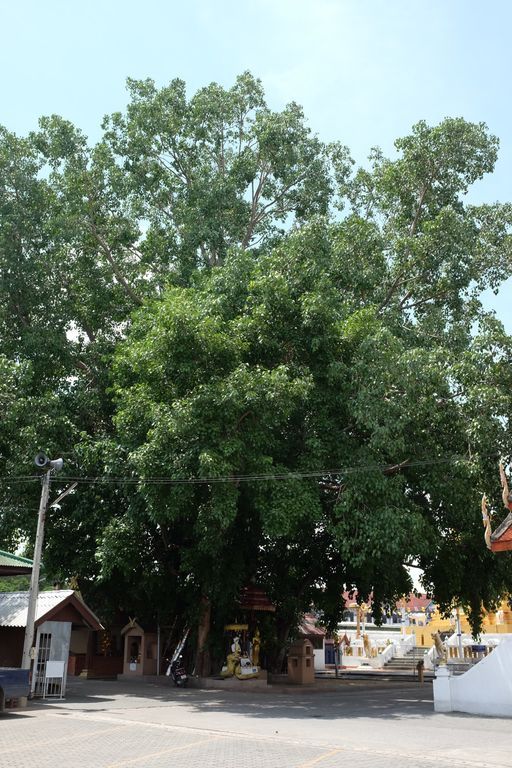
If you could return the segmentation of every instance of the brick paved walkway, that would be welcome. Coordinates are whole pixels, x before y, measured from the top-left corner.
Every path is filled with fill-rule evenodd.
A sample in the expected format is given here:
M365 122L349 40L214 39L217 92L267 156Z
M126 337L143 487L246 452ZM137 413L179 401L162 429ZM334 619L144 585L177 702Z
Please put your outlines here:
M389 768L404 764L419 768L488 768L510 768L510 720L434 714L431 699L431 686L392 684L386 686L369 683L343 684L335 692L249 693L186 690L180 691L163 686L91 681L73 681L65 701L32 702L26 710L13 710L0 716L0 768L151 768L336 768L347 765L351 768Z

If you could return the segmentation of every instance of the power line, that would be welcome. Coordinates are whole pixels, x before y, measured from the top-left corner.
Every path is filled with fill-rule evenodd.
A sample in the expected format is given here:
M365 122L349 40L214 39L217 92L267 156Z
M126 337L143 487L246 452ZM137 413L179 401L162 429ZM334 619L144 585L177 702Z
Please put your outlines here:
M134 477L90 476L81 477L75 476L59 476L59 482L73 482L84 485L88 484L149 485L207 485L223 483L231 483L261 481L282 481L320 478L366 472L397 472L411 468L474 461L476 457L453 455L451 456L389 464L373 464L350 466L310 471L297 471L270 473L181 478L177 477ZM32 482L40 479L39 475L0 478L0 482L7 483L13 483ZM478 458L489 458L498 454L480 454Z
M16 506L12 505L3 505L0 501L0 510L6 512L16 511L33 512L38 512L38 508L33 507L29 507L21 505Z
M26 476L0 477L0 483L10 484L20 484L37 481L41 482L41 477L36 475L32 475L30 476Z

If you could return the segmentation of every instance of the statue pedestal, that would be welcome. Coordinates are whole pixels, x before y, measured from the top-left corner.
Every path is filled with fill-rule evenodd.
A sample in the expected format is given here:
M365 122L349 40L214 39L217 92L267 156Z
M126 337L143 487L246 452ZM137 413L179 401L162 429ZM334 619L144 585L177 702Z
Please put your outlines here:
M452 712L451 692L450 681L451 673L447 666L444 665L437 668L435 678L433 682L434 694L434 708L436 712Z

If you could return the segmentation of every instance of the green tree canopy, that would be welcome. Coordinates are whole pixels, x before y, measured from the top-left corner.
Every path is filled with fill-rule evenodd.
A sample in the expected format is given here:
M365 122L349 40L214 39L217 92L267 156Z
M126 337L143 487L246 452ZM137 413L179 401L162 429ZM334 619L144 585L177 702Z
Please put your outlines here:
M243 583L256 578L283 609L292 593L295 612L306 609L312 598L333 624L340 615L339 595L345 584L366 596L372 591L376 609L391 602L410 585L404 565L416 563L425 568L428 583L445 609L455 600L468 606L478 627L480 606L510 587L506 566L483 549L478 493L496 478L496 453L506 447L510 392L510 343L499 324L484 313L472 293L481 247L476 224L463 287L459 274L443 284L453 302L445 302L430 279L431 300L421 302L421 311L386 300L395 268L383 228L353 213L341 222L311 221L263 256L232 250L222 267L200 280L196 288L174 288L136 314L129 338L118 350L114 371L118 433L134 472L139 475L148 513L173 539L175 526L185 525L190 537L178 545L200 593L206 592L215 603L231 589L233 602ZM159 483L154 477L174 478L185 482ZM481 580L472 577L479 567Z
M511 273L511 204L469 205L464 198L470 186L495 167L498 143L483 125L450 118L433 127L421 121L397 145L393 160L373 149L368 166L355 171L343 144L324 144L310 131L300 108L294 103L275 113L266 103L260 82L245 72L229 90L213 84L188 97L182 80L160 89L151 81L128 81L128 109L105 118L103 137L93 148L75 126L56 115L41 119L39 130L24 139L0 130L0 396L1 544L8 548L34 535L38 486L14 479L31 471L31 458L40 447L65 458L67 476L101 478L81 485L49 518L45 564L59 579L78 574L86 594L102 606L126 607L127 594L141 616L159 602L161 610L198 616L207 603L214 628L233 612L241 587L253 580L263 586L277 606L276 632L281 643L312 601L332 626L342 610L340 595L345 585L365 597L372 591L376 612L411 587L405 566L414 562L424 568L426 584L443 609L459 602L469 607L477 631L482 608L510 590L509 555L493 556L483 548L478 498L484 490L498 508L497 453L506 454L511 404L511 339L479 300L483 289L496 289Z

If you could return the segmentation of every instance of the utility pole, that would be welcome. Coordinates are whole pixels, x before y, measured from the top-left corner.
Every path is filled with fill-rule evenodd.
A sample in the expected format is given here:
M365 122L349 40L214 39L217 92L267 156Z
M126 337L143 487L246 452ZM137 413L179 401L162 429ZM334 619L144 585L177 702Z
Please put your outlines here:
M38 520L29 595L23 652L21 669L30 669L31 663L31 651L34 639L34 628L38 594L39 575L44 534L44 528L50 488L50 478L52 471L57 471L62 468L63 460L59 459L52 461L43 453L39 453L35 458L35 465L45 470L42 479L42 489L38 516Z
M23 651L22 664L22 669L30 669L31 661L31 657L30 653L33 644L35 615L38 595L38 587L41 557L44 534L44 527L50 487L50 477L51 469L48 469L42 477L42 489L38 516L38 520L32 571L31 578L25 635Z
M461 626L460 613L460 607L457 607L456 612L456 624L457 628L458 648L458 654L461 661L464 657Z

